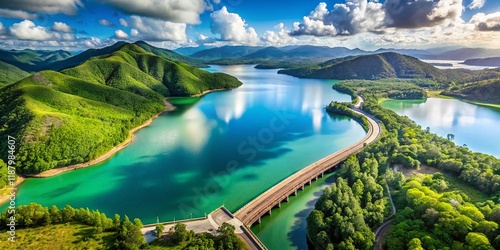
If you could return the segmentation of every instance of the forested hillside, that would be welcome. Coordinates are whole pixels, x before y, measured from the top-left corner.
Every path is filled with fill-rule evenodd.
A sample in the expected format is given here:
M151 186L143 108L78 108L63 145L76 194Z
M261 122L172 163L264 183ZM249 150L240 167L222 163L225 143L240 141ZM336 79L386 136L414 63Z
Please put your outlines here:
M0 50L0 61L8 63L15 66L24 71L33 72L38 71L44 69L47 65L63 60L72 56L73 55L69 52L61 50L54 51L34 50L24 49L26 50Z
M2 89L0 97L0 134L14 136L20 141L17 155L18 165L17 170L21 173L36 173L53 168L88 161L106 152L127 138L129 130L139 125L164 109L163 98L167 96L187 96L201 93L208 90L234 88L242 84L236 78L222 73L209 73L183 63L174 62L152 54L133 44L126 44L109 54L93 58L76 67L67 69L60 72L52 71L41 71ZM0 152L5 153L6 148L3 141Z
M488 103L500 104L500 78L495 79L487 80L472 83L460 86L453 87L441 93L444 95L446 95L465 99L473 101L483 102Z
M298 77L305 78L338 79L370 79L393 78L429 78L437 80L446 80L443 72L428 64L420 61L416 58L391 52L378 54L357 56L352 56L344 58L335 59L313 66L302 68L281 70L277 72L281 74L286 74Z

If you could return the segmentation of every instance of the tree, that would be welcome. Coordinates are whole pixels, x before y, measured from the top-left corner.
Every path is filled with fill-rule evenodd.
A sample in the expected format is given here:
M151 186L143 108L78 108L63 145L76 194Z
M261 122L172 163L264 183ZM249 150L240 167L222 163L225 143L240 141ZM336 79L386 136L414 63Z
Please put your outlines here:
M159 239L160 239L162 235L165 228L165 226L163 224L159 223L158 223L155 228L154 232L158 240Z
M186 225L181 223L177 223L176 225L170 228L169 233L171 242L172 242L175 244L179 244L183 242L188 241L190 237L190 233L187 229L187 227Z
M447 134L447 140L449 141L453 141L455 139L455 135L450 133L451 134Z
M474 233L472 232L468 234L467 235L465 239L466 241L466 249L475 250L492 250L494 249L489 242L487 237L482 234L478 233Z
M420 240L421 239L415 238L413 238L408 244L408 250L424 250L424 249L421 244L422 244Z

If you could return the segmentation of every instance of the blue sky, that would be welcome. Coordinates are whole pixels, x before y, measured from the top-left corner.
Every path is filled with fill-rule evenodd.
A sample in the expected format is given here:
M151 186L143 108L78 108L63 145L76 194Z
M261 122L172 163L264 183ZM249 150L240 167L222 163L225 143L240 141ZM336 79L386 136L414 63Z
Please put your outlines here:
M294 44L307 44L369 49L375 49L383 47L420 48L453 45L472 47L483 47L500 48L500 0L340 0L330 1L294 0L2 0L0 4L0 45L4 48L62 49L75 50L106 46L120 40L131 41L144 40L161 47L172 48L191 46L253 45L268 46L280 46Z

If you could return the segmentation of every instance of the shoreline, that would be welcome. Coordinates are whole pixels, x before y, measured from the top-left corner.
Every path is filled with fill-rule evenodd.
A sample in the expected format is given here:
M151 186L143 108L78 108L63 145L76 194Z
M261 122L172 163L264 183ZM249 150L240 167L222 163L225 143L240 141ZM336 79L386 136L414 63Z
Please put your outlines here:
M81 163L76 164L63 167L51 169L37 174L27 174L21 177L26 178L45 178L50 177L66 172L79 169L90 167L97 164L102 162L110 158L117 153L126 147L134 141L135 137L134 133L141 129L146 127L150 125L153 121L156 118L163 114L163 113L171 111L175 109L175 106L173 105L165 99L165 109L152 117L139 126L132 128L129 132L129 137L123 142L117 145L102 155L94 159L87 162Z

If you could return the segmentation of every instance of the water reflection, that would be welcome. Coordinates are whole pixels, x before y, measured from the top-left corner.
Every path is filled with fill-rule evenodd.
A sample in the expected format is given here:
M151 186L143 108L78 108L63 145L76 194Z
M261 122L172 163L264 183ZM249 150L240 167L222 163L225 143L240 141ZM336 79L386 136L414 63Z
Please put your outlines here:
M398 114L407 116L423 127L430 127L431 131L445 137L450 133L455 135L455 142L459 145L467 144L470 149L494 155L500 158L500 150L498 146L498 141L500 141L500 134L497 133L497 127L500 120L500 110L471 104L452 99L429 98L427 101L399 100L391 100L383 102L382 106L396 111Z

